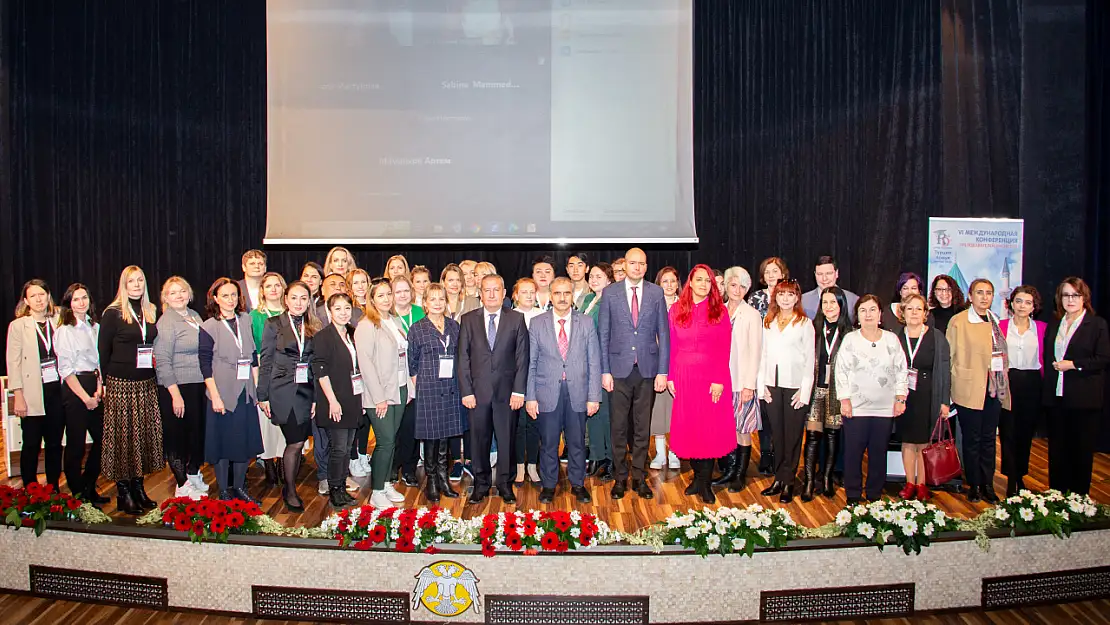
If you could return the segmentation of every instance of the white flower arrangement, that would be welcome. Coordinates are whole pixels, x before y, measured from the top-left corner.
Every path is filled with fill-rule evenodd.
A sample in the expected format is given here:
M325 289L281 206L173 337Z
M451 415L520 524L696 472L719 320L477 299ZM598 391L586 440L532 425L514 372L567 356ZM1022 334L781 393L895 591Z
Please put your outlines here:
M751 557L756 547L783 547L789 540L799 537L800 531L786 509L768 510L757 504L744 508L729 508L690 510L685 513L676 512L663 522L664 544L677 544L693 550L704 557L712 553L718 553L723 556L730 553L742 553Z
M1103 520L1108 517L1089 496L1072 493L1065 494L1055 490L1051 490L1039 493L1023 489L1019 493L1000 502L989 519L994 526L1009 528L1013 536L1017 531L1050 532L1060 538L1069 537L1075 526L1099 520Z
M931 540L938 532L956 530L956 522L934 505L914 500L879 500L866 505L857 505L843 509L836 516L835 522L844 536L862 539L875 544L881 551L886 544L893 543L901 547L906 554L919 553L922 547L929 545Z

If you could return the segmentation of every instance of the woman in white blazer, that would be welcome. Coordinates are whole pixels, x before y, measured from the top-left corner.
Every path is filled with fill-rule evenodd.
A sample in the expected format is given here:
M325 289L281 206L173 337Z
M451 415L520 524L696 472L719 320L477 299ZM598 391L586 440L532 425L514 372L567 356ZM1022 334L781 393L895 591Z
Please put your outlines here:
M761 397L767 404L775 453L775 479L771 486L761 492L763 496L780 495L780 502L789 504L794 494L793 486L801 452L801 443L807 415L806 407L809 403L814 383L815 333L811 320L805 315L802 305L800 288L794 279L778 281L773 290L768 312L763 321L763 343L758 385Z
M371 460L372 505L380 510L404 502L405 498L393 485L393 465L397 436L406 404L413 400L415 390L408 372L407 340L399 322L391 316L393 298L390 283L386 278L376 278L371 284L363 317L355 330L355 344L364 379L362 401L366 416L375 435L375 446Z
M714 486L728 486L730 492L741 492L745 486L745 478L751 455L752 433L761 428L761 414L757 392L759 371L762 359L763 326L759 312L744 300L751 285L751 277L743 267L735 266L725 270L724 275L727 307L732 325L730 361L736 429L737 447L732 453L718 460L723 475L713 481Z
M58 489L62 468L62 440L65 424L65 411L59 372L54 346L56 326L55 306L46 283L39 279L31 279L23 285L20 300L15 310L15 319L10 323L7 338L6 361L8 376L8 387L14 394L14 411L20 421L23 445L20 460L20 471L24 486L37 481L38 459L45 441L45 468L47 483Z

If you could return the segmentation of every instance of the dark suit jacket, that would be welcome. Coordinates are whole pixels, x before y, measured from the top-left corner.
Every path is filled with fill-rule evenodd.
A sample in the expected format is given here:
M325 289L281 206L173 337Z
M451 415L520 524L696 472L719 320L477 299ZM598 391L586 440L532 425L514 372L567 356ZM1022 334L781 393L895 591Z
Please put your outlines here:
M1063 397L1056 397L1056 388L1059 372L1048 363L1056 361L1055 352L1055 340L1061 323L1058 319L1049 323L1044 333L1042 346L1045 365L1044 370L1043 403L1050 407L1058 406L1078 410L1099 410L1103 406L1105 385L1104 372L1110 364L1110 335L1106 320L1087 312L1068 345L1063 360L1071 360L1078 369L1064 372Z
M314 397L312 367L309 368L309 383L300 385L295 384L296 367L298 362L312 363L314 354L314 337L305 337L303 357L299 352L298 344L287 313L266 319L262 335L258 386L257 393L260 402L270 401L274 424L282 425L289 422L290 410L294 413L296 423L309 422Z
M603 374L610 373L616 378L629 377L635 362L643 378L653 378L656 374L668 374L669 360L669 320L663 291L660 287L646 280L641 281L639 312L637 325L633 327L625 280L607 286L602 294L598 316L598 331L601 349L601 370Z
M523 314L513 310L501 310L497 331L497 335L493 352L488 346L485 324L485 307L463 314L460 320L459 351L459 386L461 396L474 395L479 404L508 402L512 393L525 394L529 361L529 335Z
M363 414L362 394L354 395L351 376L353 369L349 352L333 323L328 325L314 337L314 354L312 362L312 371L315 377L316 423L318 427L326 429L356 429ZM338 423L329 417L330 404L320 385L320 380L323 376L328 378L334 393L342 408L342 418ZM348 335L353 344L354 338L354 328L348 327Z

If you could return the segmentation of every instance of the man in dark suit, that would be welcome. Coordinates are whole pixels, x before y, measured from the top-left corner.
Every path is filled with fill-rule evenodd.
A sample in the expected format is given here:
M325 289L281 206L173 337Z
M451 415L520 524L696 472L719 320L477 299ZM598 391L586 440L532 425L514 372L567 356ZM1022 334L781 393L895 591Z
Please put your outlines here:
M631 248L625 256L625 279L605 287L599 307L598 325L601 354L602 386L611 393L611 428L615 483L611 492L612 499L623 499L627 489L626 481L631 473L633 490L642 498L652 499L653 492L644 479L644 469L647 461L652 405L655 393L666 390L669 355L669 326L664 294L660 287L643 279L647 271L646 254L640 248ZM631 444L631 471L625 460L625 450Z
M505 292L503 279L498 275L492 274L484 277L479 286L483 307L463 314L460 320L459 353L459 384L463 405L470 410L470 440L473 451L474 485L470 503L480 503L487 495L491 485L490 448L495 435L500 458L508 459L506 465L514 458L517 413L524 405L529 354L528 331L523 314L502 308ZM512 488L513 471L503 470L497 473L497 493L507 505L516 502Z
M555 278L551 288L553 309L534 318L529 326L530 358L525 409L530 417L538 420L541 441L540 470L543 487L539 497L540 503L551 503L554 498L559 469L558 443L561 435L565 436L568 459L568 477L578 503L591 503L591 496L584 486L586 457L585 440L585 420L599 411L601 398L600 347L592 320L574 308L573 282L567 277Z

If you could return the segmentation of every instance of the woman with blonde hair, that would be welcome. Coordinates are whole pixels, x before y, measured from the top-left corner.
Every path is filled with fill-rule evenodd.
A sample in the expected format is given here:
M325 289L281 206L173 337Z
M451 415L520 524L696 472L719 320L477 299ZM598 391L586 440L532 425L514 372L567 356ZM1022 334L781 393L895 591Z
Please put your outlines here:
M423 265L417 265L411 268L410 276L413 290L412 301L414 305L423 308L424 294L427 288L431 282L429 269Z
M456 264L450 263L441 271L440 282L444 288L446 296L446 305L445 316L457 321L464 311L465 302L465 293L463 289L463 279L462 269Z
M157 336L154 342L154 354L163 437L163 451L176 483L175 497L190 497L196 499L208 493L209 488L200 475L204 452L206 401L204 379L199 362L199 332L202 316L189 306L195 296L188 282L180 276L172 276L164 282L161 290L162 314L157 323Z
M160 470L164 465L161 421L158 401L153 346L158 334L155 306L150 302L145 274L140 267L131 264L121 272L116 296L102 316L98 344L101 367L104 378L104 429L102 474L117 485L117 509L128 514L139 514L158 505L145 493L144 476Z
M323 266L323 275L326 276L332 273L337 273L345 277L352 271L358 268L354 257L348 249L337 245L329 250Z
M410 277L410 269L406 256L398 254L391 257L386 261L383 276L391 281L400 276Z
M257 309L249 311L255 347L261 345L263 330L267 320L285 313L285 297L286 283L283 277L275 272L268 272L262 278L259 289ZM260 408L258 409L260 430L263 442L263 452L259 457L263 462L266 486L273 487L280 485L283 471L279 465L286 445L284 436L280 428L272 422Z
M360 268L355 268L347 275L346 282L347 292L351 295L354 301L351 324L356 325L363 315L367 307L372 306L368 296L368 292L370 288L371 280L369 273L365 270Z

